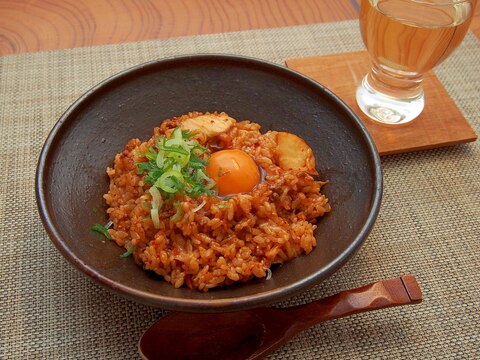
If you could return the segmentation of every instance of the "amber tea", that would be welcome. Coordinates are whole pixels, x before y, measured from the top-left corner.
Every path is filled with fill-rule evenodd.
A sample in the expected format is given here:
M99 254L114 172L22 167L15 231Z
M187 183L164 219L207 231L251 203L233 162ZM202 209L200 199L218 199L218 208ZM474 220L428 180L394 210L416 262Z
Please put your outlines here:
M357 90L357 101L364 112L376 120L386 123L403 123L414 119L423 110L423 92L421 86L422 75L446 58L461 42L469 28L475 1L435 0L364 0L361 5L360 18L360 27L363 40L371 56L373 64L372 69ZM386 102L385 107L382 102Z
M445 4L441 5L429 2L424 3L401 0L371 0L363 1L360 21L362 35L366 46L373 57L381 64L403 71L422 73L431 69L452 52L460 43L468 30L471 18L472 8L469 2Z

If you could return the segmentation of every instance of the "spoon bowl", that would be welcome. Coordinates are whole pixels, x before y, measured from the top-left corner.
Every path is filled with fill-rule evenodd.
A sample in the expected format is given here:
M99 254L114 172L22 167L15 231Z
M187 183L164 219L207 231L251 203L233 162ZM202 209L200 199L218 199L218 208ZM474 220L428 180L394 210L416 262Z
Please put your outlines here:
M220 359L225 358L225 354L230 354L232 359L248 359L264 341L266 333L263 324L263 318L259 318L255 311L238 311L240 312L224 313L220 316L215 316L205 313L196 314L175 312L171 313L160 320L142 336L139 347L144 359ZM195 341L188 341L180 346L170 346L180 339L188 339ZM198 324L208 325L208 329L204 326L198 326Z

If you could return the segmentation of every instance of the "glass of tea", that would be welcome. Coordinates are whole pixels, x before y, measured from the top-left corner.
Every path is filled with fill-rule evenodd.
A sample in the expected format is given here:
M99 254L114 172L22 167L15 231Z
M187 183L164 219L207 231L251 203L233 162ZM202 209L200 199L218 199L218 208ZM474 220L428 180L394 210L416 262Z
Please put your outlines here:
M372 60L372 67L356 90L357 103L363 112L371 118L385 124L404 124L416 118L423 110L425 101L422 83L423 75L450 55L463 39L471 22L476 0L362 0L360 12L360 27L363 40Z

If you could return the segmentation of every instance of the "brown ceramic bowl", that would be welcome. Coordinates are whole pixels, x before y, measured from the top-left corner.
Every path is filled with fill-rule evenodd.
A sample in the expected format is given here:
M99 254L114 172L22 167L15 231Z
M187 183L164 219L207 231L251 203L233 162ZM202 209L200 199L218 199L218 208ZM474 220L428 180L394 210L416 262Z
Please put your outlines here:
M197 55L165 59L140 65L113 76L88 91L65 112L48 136L40 156L36 178L36 190L39 212L48 234L61 253L77 268L102 285L125 297L147 304L171 310L211 312L236 310L261 306L284 299L322 281L341 267L363 243L373 225L379 210L382 190L382 175L379 157L371 138L358 118L339 98L316 82L284 67L255 59L224 55ZM185 288L178 289L143 270L130 258L124 259L118 256L125 251L112 242L104 241L90 230L93 223L107 223L102 195L108 190L108 179L104 171L112 162L115 154L122 151L128 139L136 137L144 140L151 136L152 129L163 120L190 111L224 111L239 120L249 119L262 124L262 132L271 129L296 133L313 148L320 177L331 182L323 188L334 210L321 220L315 234L318 243L316 249L307 256L301 256L274 270L271 280L260 279L205 293Z

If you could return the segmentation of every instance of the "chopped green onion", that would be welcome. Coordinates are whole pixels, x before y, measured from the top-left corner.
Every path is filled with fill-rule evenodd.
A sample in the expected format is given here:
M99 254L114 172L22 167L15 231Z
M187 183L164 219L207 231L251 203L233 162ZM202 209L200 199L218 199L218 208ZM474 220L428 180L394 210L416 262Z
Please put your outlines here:
M183 209L182 211L181 203L177 202L173 205L176 207L176 213L171 217L171 221L173 222L177 222L178 221L182 218L183 214Z
M190 157L190 153L186 154L174 153L173 152L167 156L174 159L177 163L179 165L182 167L183 167L188 164Z
M159 191L156 186L152 186L149 190L150 195L151 193L152 199L152 208L159 208L162 200L161 199L161 195Z
M202 169L206 167L209 163L201 158L192 153L190 157L189 165L193 168L198 168Z
M186 131L182 131L180 127L176 127L169 137L159 136L154 137L154 146L149 146L146 152L138 155L148 160L137 163L137 174L144 175L143 180L144 184L151 185L148 191L152 197L152 202L150 210L150 216L156 229L160 229L160 222L159 211L164 203L174 201L178 194L193 197L204 195L212 195L216 193L214 180L205 174L205 169L208 164L208 158L210 151L192 138L193 133ZM184 214L179 202L173 205L177 208L175 214L171 217L171 221L179 221ZM205 200L194 209L194 213L199 210L205 205Z
M160 228L159 211L159 209L157 208L153 208L150 210L151 218L152 220L155 228L158 229Z
M175 153L184 155L188 155L189 151L184 149L184 148L175 144L170 145L166 142L168 141L164 139L162 143L160 145L159 149L164 150L167 155L171 155L171 153Z
M164 152L161 150L160 149L155 160L156 165L158 168L162 168L164 166L165 160Z
M206 200L203 200L201 204L200 204L191 211L194 213L198 211L206 204Z
M183 176L179 171L175 170L169 170L160 176L160 178L155 182L154 187L157 187L164 191L168 193L175 193L179 191L184 183L185 182Z
M150 160L155 160L157 156L157 152L151 147L148 147L149 151L145 153L145 157Z
M265 270L267 275L266 274L266 279L264 280L270 280L272 277L272 270L270 268L266 268Z
M205 174L201 169L198 169L195 174L196 174L197 179L200 181L202 181L202 180L206 182L205 187L208 189L212 189L216 184L213 179L212 179Z
M137 172L139 175L145 172L147 172L155 170L150 162L142 162L137 164L138 171Z
M122 258L126 258L130 256L133 252L135 248L134 244L133 246L132 244L131 247L124 253L119 256Z
M168 146L177 145L181 146L185 143L184 142L181 129L182 128L179 127L175 128L170 139L167 141L166 142Z
M98 224L94 224L91 228L91 230L99 233L106 237L109 240L113 239L112 238L106 227L105 227L102 225Z

